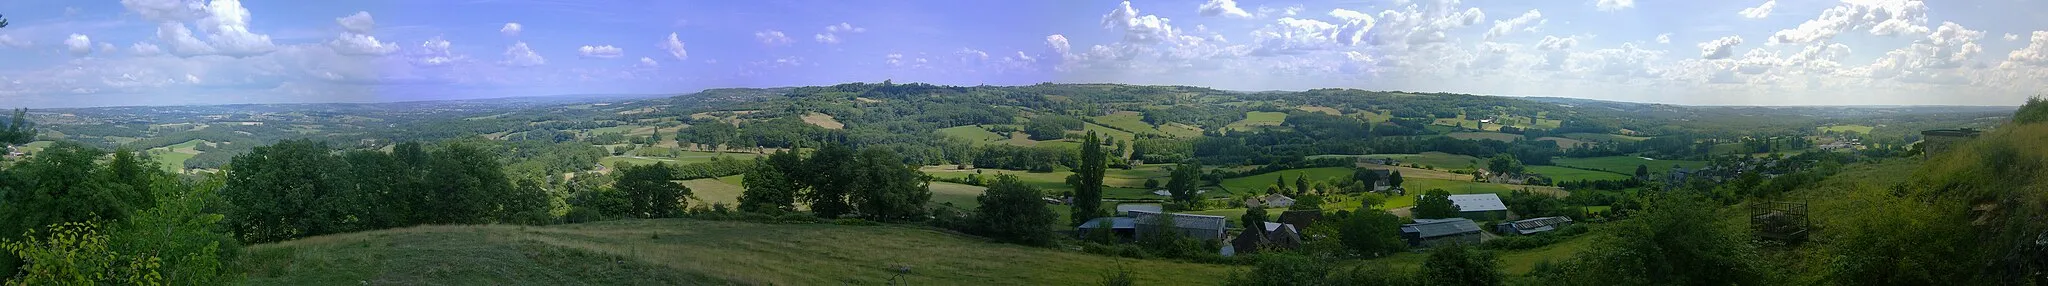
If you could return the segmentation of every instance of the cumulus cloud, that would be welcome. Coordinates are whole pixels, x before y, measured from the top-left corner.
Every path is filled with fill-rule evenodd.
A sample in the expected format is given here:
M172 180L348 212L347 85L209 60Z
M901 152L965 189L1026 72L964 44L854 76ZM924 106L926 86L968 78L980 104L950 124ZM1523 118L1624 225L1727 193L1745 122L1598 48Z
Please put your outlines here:
M1118 7L1104 16L1101 22L1104 28L1122 31L1124 41L1139 43L1154 43L1177 39L1178 31L1169 24L1170 20L1156 15L1142 15L1133 7L1129 1L1123 1Z
M674 58L679 61L688 59L688 53L685 47L685 43L679 40L678 34L672 32L667 39L659 44L659 48L669 53Z
M1662 44L1667 44L1671 42L1671 33L1664 33L1658 35L1655 39L1657 43Z
M1577 40L1572 37L1561 38L1553 36L1546 36L1544 39L1540 40L1536 46L1538 50L1554 51L1570 49L1577 45Z
M523 25L519 23L513 22L508 22L503 25L500 30L501 34L507 37L517 37L523 30Z
M1060 34L1054 34L1046 37L1046 44L1055 51L1061 54L1068 54L1071 48L1070 43L1067 38Z
M639 58L639 65L643 67L659 67L659 63L651 58L645 57Z
M1373 17L1364 13L1342 9L1334 9L1328 14L1343 21L1339 24L1310 19L1300 19L1289 17L1279 19L1273 24L1253 32L1254 43L1258 44L1251 53L1258 55L1293 54L1312 51L1334 49L1363 43L1369 30L1373 29L1377 22Z
M783 32L775 30L765 30L754 33L756 40L765 45L772 46L778 46L787 45L792 42L791 38L787 37Z
M1768 17L1776 4L1776 0L1768 0L1759 6L1750 8L1746 8L1738 12L1738 14L1746 18L1755 19L1762 19Z
M1837 6L1825 10L1817 17L1804 22L1796 27L1779 31L1772 35L1770 43L1809 43L1831 39L1837 35L1852 30L1865 30L1872 35L1885 36L1923 34L1931 30L1926 26L1928 9L1924 2L1916 0L1872 0L1870 1L1845 1Z
M121 2L125 9L134 12L147 20L164 22L166 21L173 22L194 20L203 17L206 7L201 1L191 0L122 0Z
M518 67L529 67L543 65L547 62L541 55L539 55L524 42L516 42L507 48L503 54L505 59L501 64Z
M2003 39L2007 41L2016 41L2019 39L2019 35L2011 33L2006 33L2003 35Z
M233 56L248 56L264 54L276 50L268 35L253 33L249 28L249 22L252 16L250 11L241 6L237 0L214 0L207 5L208 16L199 20L196 24L203 31L208 32L208 41L219 54Z
M100 54L108 54L116 52L117 48L113 44L109 43L102 42L98 44Z
M1718 39L1698 44L1701 51L1701 57L1704 59L1724 59L1729 57L1733 54L1732 47L1741 44L1744 40L1739 36L1727 36Z
M1540 24L1548 20L1542 20L1542 15L1537 9L1532 9L1516 17L1505 20L1497 20L1491 28L1483 35L1483 39L1490 40L1507 35L1518 30L1523 30L1533 32L1537 29L1532 23ZM1522 28L1526 25L1526 29Z
M79 34L71 34L64 42L67 47L67 49L73 56L83 56L91 53L93 48L91 40L88 36Z
M452 43L440 37L435 37L425 41L421 44L419 49L415 49L409 62L417 66L425 66L430 67L439 66L443 66L460 61L465 60L465 56L454 54L450 50Z
M1382 45L1405 44L1411 46L1417 46L1445 42L1448 38L1448 31L1481 23L1485 17L1484 12L1477 8L1458 9L1459 1L1448 0L1429 3L1426 5L1409 5L1402 10L1384 10L1376 15L1379 23L1371 44Z
M2027 47L2010 52L2006 63L2002 64L2005 68L2019 65L2034 66L2048 66L2048 31L2035 31L2031 33L2029 45Z
M1234 0L1211 0L1201 5L1198 10L1201 15L1206 16L1220 16L1236 18L1248 18L1252 16L1246 10L1239 8Z
M865 31L865 28L855 27L847 23L842 23L834 25L825 26L825 32L814 35L814 39L820 43L833 44L840 43L840 39L839 34L844 33L860 33Z
M267 54L278 47L272 43L268 35L254 33L249 25L252 14L236 0L216 0L203 4L198 1L150 0L123 0L124 7L146 19L158 22L156 38L171 47L170 51L182 56L221 55L236 57L246 57ZM183 21L192 21L191 25L204 33L205 39L201 40Z
M159 46L152 44L143 42L139 42L131 45L131 53L136 55L145 57L159 55L163 53Z
M578 48L579 55L588 58L597 58L608 59L617 58L623 56L623 49L609 45L591 46L586 45Z
M1633 0L1598 0L1595 5L1598 10L1603 11L1616 11L1631 8L1635 5Z
M365 11L360 11L355 14L345 17L336 19L337 23L341 25L347 32L362 34L369 34L374 27L374 20L370 14Z

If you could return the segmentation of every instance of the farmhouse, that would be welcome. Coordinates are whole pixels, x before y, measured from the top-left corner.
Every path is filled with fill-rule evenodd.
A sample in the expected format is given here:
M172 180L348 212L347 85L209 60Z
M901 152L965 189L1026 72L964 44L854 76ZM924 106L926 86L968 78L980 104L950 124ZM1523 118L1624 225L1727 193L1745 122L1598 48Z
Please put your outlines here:
M1284 208L1291 207L1295 202L1295 200L1286 196L1278 194L1271 194L1264 197L1247 199L1245 203L1248 206L1261 206L1271 208Z
M1239 233L1238 237L1232 240L1227 251L1222 252L1226 255L1233 255L1237 253L1255 253L1263 249L1293 249L1301 246L1301 238L1299 232L1293 225L1281 223L1263 222L1263 230L1245 230ZM1255 233L1260 235L1251 235Z
M1162 205L1153 203L1125 203L1116 205L1116 215L1125 215L1132 211L1145 211L1157 213L1163 211Z
M1228 224L1225 217L1217 216L1154 212L1141 210L1129 212L1129 217L1133 219L1136 226L1136 234L1141 236L1150 231L1175 231L1184 236L1209 241L1219 241L1224 239L1225 229ZM1157 222L1170 217L1173 225L1163 225Z
M1506 234L1513 234L1526 235L1550 231L1554 230L1573 223L1568 217L1555 216L1553 217L1546 217L1526 219L1517 221L1501 223L1496 226L1496 232Z
M1507 208L1497 194L1486 193L1488 194L1473 194L1451 195L1449 197L1453 204L1459 208L1460 216L1466 218L1477 220L1496 220L1506 218Z
M1482 241L1481 230L1477 224L1470 219L1460 218L1453 218L1449 219L1416 219L1415 223L1403 225L1400 230L1402 238L1412 247L1425 248L1454 243L1470 245L1476 245Z

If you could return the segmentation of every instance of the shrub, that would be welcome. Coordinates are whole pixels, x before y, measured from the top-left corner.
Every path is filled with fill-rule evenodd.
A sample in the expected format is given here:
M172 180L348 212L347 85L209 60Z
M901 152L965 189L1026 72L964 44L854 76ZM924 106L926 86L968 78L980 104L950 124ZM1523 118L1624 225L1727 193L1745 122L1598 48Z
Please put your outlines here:
M833 220L833 224L839 225L858 226L879 226L880 223L875 222L857 218L842 218L840 219Z

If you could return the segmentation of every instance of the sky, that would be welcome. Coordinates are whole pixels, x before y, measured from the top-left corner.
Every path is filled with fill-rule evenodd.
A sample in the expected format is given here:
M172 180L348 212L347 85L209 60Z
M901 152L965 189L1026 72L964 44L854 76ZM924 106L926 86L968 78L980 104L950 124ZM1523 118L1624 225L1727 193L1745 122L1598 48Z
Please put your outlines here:
M1184 85L1248 91L1329 88L1559 97L1699 105L2017 105L2027 96L2048 93L2048 1L1773 0L1681 1L1621 0L1497 1L1471 0L1293 1L1217 0L1153 1L843 1L405 0L324 1L276 0L0 0L0 12L11 24L0 30L0 107L72 107L251 103L377 102L582 94L680 94L709 88L801 86L890 80L955 85L1026 85L1046 82Z

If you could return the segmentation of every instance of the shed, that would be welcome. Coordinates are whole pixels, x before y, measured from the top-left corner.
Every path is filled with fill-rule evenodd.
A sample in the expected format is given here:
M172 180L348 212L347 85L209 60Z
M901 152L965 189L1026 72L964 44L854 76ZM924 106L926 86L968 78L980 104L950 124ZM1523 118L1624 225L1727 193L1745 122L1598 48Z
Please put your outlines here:
M1415 219L1416 223L1402 225L1401 234L1411 247L1432 247L1445 244L1455 243L1473 245L1481 242L1482 238L1481 230L1477 224L1470 219L1460 218L1452 218L1448 219Z
M1116 205L1116 214L1121 215L1126 214L1132 211L1146 211L1156 213L1163 212L1163 208L1162 205L1154 203L1124 203Z
M1496 220L1505 218L1507 210L1506 206L1496 194L1486 193L1488 194L1472 194L1450 195L1448 198L1459 208L1460 216L1476 220Z
M1106 226L1110 234L1123 241L1133 241L1136 237L1136 222L1133 218L1127 217L1100 217L1088 221L1076 227L1076 238L1086 239L1086 236Z
M1168 227L1184 236L1209 241L1221 241L1224 237L1226 228L1228 224L1225 217L1219 216L1166 213L1137 210L1129 212L1129 216L1134 220L1137 227L1137 235L1141 236L1150 231L1164 230ZM1173 226L1164 226L1156 223L1161 217L1168 215L1172 216Z
M1527 219L1510 222L1501 223L1496 226L1496 231L1505 234L1515 234L1526 235L1550 231L1554 230L1573 223L1568 217L1554 216Z

